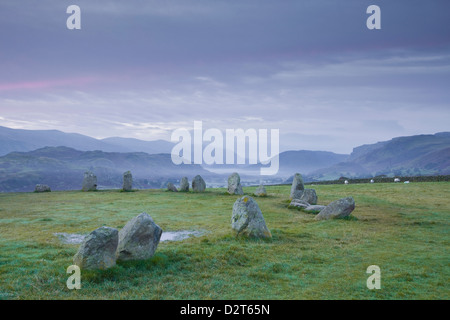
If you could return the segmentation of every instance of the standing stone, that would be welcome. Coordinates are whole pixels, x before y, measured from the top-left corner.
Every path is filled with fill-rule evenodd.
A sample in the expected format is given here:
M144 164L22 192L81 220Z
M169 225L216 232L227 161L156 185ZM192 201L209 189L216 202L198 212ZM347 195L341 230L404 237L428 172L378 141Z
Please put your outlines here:
M263 184L260 184L258 188L255 190L254 195L257 196L262 197L266 197L267 195L266 189L265 188Z
M37 184L35 187L35 191L33 191L38 193L42 192L51 192L51 190L49 186L47 185L41 184Z
M302 194L300 198L300 200L306 201L308 203L312 205L316 205L318 198L315 189L304 189Z
M353 197L342 198L331 203L322 210L320 212L315 218L317 220L325 220L339 218L343 218L350 215L355 208L355 202Z
M242 187L240 183L240 178L239 174L235 172L236 173L231 174L228 179L228 193L234 195L234 194L239 195L243 195L243 191Z
M131 191L132 189L132 175L130 171L126 171L123 175L123 191Z
M170 191L174 192L178 192L178 191L174 184L170 182L168 182L167 186L167 190Z
M100 227L89 234L85 239L73 259L73 263L83 269L106 269L112 267L116 264L116 254L119 238L117 229L106 227Z
M180 188L179 191L182 192L188 192L189 190L189 184L188 179L187 177L183 177L181 180L180 184Z
M290 198L293 199L300 199L302 195L304 190L304 186L303 182L302 175L298 173L297 172L294 176L291 188Z
M236 233L236 235L243 235L248 237L263 238L271 238L272 236L270 232L267 227L261 211L257 203L252 198L248 196L244 196L236 201L233 206L231 222L232 224L232 228Z
M89 171L84 173L83 185L82 186L82 191L93 191L97 190L97 177L91 172Z
M117 249L117 260L143 260L151 258L154 254L159 243L162 232L162 230L153 220L151 216L144 212L130 220L119 232L119 243Z
M198 176L195 176L192 182L192 188L194 192L204 192L206 188L206 184L202 177L200 175L196 175Z

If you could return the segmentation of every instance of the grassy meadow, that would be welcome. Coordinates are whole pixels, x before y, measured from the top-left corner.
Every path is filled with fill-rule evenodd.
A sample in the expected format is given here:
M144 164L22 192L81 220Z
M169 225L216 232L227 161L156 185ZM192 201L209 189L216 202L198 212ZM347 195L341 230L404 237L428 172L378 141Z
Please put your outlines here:
M295 210L287 209L290 186L265 186L269 195L264 198L255 197L273 236L272 240L258 240L233 237L231 226L232 205L239 196L226 195L225 189L209 189L204 193L174 193L161 190L138 190L134 192L122 192L111 190L93 192L9 193L0 194L0 299L449 299L450 257L449 252L450 182L424 182L423 183L326 185L308 186L316 189L319 199L318 204L326 204L342 197L353 196L357 205L350 219L315 221L314 215ZM160 243L155 255L147 261L120 262L112 269L101 271L81 271L81 290L67 290L66 282L69 275L65 272L80 245L64 244L53 234L62 232L84 234L104 225L121 229L132 217L146 211L164 231L189 230L201 230L206 234L184 240ZM365 270L371 265L378 265L381 269L381 290L369 290L366 286L368 275ZM251 195L256 187L244 187L245 194Z

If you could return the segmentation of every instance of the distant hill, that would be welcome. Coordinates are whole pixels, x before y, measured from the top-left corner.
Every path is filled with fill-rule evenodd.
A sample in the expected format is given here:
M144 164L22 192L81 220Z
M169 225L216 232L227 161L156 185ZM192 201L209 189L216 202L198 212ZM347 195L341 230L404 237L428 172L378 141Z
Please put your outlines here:
M316 151L300 150L298 151L286 151L279 154L279 170L276 176L285 178L290 176L297 172L301 172L305 174L312 172L319 169L328 167L348 159L350 155L338 154L332 152L322 151ZM267 166L262 164L250 165L219 165L216 164L212 165L202 165L206 169L215 172L231 172L235 171L237 172L255 176L260 174L260 168Z
M144 152L150 154L168 153L170 154L175 143L163 140L145 141L137 139L131 138L111 137L100 140L108 145L117 147L117 152ZM124 151L118 151L120 150L126 150Z
M14 152L0 158L0 192L33 191L36 184L40 183L49 185L54 190L77 190L81 189L84 171L90 170L97 174L99 188L122 188L122 174L129 169L133 173L134 188L161 188L169 181L176 182L184 176L188 177L190 181L195 175L200 174L206 179L215 175L196 165L174 165L171 160L170 154L159 154L151 155L144 153L125 153L94 151L81 151L65 147L47 147L29 152Z
M307 176L312 180L332 180L344 176L351 178L366 177L370 177L380 175L396 176L407 175L446 175L450 174L450 132L444 132L431 135L420 135L405 137L398 137L391 140L369 145L365 145L354 148L348 160L337 164L330 167L317 170Z
M0 126L0 156L16 151L23 152L31 151L45 147L56 147L63 146L83 151L89 151L100 150L106 152L145 152L151 154L166 153L170 153L173 145L171 142L162 140L150 141L146 141L129 138L108 138L101 140L75 133L67 133L56 130L31 130L13 129Z

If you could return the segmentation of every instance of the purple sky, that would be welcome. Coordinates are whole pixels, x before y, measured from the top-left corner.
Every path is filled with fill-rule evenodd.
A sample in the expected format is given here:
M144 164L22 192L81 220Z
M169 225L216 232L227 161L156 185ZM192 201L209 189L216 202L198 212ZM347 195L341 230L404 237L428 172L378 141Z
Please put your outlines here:
M416 1L412 0L380 1L350 0L342 1L324 0L306 1L244 0L98 1L2 0L0 4L0 126L25 129L56 129L101 138L114 136L131 137L147 140L170 139L171 131L181 127L192 128L194 121L203 121L204 128L280 128L282 148L320 150L348 153L356 146L402 136L450 130L450 24L448 19L450 0ZM66 9L71 3L81 7L81 30L67 30L66 25ZM366 9L371 3L381 7L381 30L367 30L366 25Z

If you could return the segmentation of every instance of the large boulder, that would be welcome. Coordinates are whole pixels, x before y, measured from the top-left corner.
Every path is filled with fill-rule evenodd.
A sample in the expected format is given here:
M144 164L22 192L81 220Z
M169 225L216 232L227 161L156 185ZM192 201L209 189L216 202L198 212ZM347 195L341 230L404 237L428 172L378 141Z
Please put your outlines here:
M228 193L234 195L234 194L239 195L243 195L243 191L242 187L240 183L240 177L238 173L235 172L229 176L228 181Z
M318 198L315 190L313 189L304 189L302 194L300 198L299 199L304 201L312 205L316 205L317 203Z
M84 175L82 187L82 191L93 191L97 190L97 178L92 172L88 171L89 172L85 172Z
M290 197L290 199L300 199L303 193L304 189L303 179L301 174L297 173L294 176L291 188Z
M83 269L106 269L112 267L116 264L116 254L119 238L117 229L106 227L101 227L91 232L86 238L85 238L78 251L73 258L73 263Z
M123 175L123 191L131 191L132 189L132 181L133 183L132 175L130 171L126 171Z
M244 236L258 238L271 238L272 236L266 225L264 218L260 209L257 203L252 198L248 196L244 196L236 201L233 206L231 224L232 224L232 228L238 236L242 235Z
M178 192L178 190L173 183L169 182L168 182L167 186L167 190L170 191L174 192Z
M317 220L326 220L330 219L343 218L349 216L355 208L355 202L352 196L351 197L343 198L335 201L331 203L322 210L320 212L315 218Z
M154 254L159 243L162 232L162 230L153 220L150 215L144 212L130 220L119 232L119 243L117 249L117 260L143 260L151 258Z
M265 197L267 196L267 192L266 189L263 184L260 184L258 188L255 190L254 195L260 197Z
M182 192L188 192L189 190L189 185L188 178L186 177L184 177L181 179L179 191Z
M37 184L35 187L34 193L35 192L39 193L42 192L51 192L51 190L49 186L47 185L41 184Z
M195 176L192 182L192 188L194 192L204 192L206 188L206 184L202 177L200 175L196 175L198 176Z

